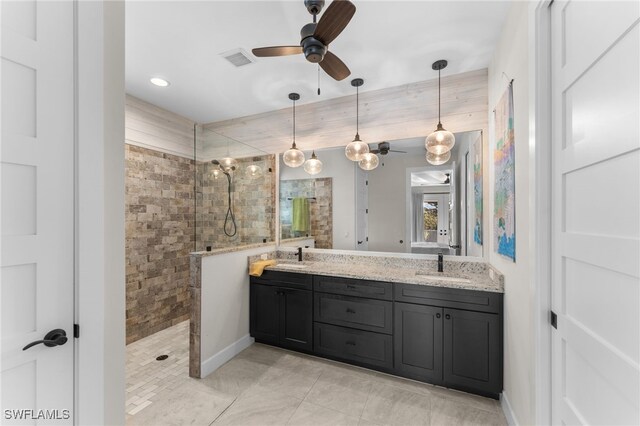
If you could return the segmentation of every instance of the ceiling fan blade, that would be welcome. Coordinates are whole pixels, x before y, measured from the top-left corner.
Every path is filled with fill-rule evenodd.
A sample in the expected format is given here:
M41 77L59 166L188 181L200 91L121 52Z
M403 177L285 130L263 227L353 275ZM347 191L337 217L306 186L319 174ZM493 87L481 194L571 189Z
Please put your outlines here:
M392 149L388 150L391 152L400 153L406 154L408 152L404 151L396 150L390 150Z
M349 0L333 0L333 1L321 17L315 29L313 37L321 41L326 45L328 45L341 33L351 20L357 8Z
M333 78L338 81L342 80L349 76L351 73L347 66L335 55L327 50L323 60L319 64L326 73Z
M277 46L257 48L252 49L253 54L258 57L264 57L285 56L290 55L299 54L303 53L302 47L298 45L299 46Z

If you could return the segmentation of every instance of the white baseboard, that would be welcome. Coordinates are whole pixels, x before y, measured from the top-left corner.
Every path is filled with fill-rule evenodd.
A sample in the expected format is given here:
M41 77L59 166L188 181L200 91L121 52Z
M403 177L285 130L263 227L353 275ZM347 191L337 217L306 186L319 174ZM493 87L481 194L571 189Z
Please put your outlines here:
M506 394L503 390L500 396L500 401L502 410L506 418L507 422L509 426L518 426L518 422L514 412L513 411Z
M248 334L220 351L201 363L201 377L203 378L210 374L245 349L254 343L255 339Z

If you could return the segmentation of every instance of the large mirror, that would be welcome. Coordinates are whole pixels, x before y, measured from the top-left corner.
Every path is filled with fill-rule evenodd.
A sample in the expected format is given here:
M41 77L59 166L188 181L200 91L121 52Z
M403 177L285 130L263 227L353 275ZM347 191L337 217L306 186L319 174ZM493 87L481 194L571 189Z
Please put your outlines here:
M367 173L345 157L343 146L315 152L323 164L322 172L310 176L302 167L292 168L285 166L280 157L279 205L280 209L280 245L303 246L327 249L355 250L383 252L482 256L483 208L483 136L481 130L455 134L456 143L447 162L441 165L431 165L425 160L424 136L390 141L379 147L371 143L371 149L379 149L379 167Z

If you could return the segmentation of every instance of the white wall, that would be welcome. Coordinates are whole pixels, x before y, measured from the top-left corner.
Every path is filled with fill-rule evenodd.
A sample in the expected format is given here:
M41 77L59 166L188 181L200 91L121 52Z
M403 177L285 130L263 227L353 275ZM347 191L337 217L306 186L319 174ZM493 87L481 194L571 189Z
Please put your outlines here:
M321 178L332 178L333 202L333 249L350 250L355 249L355 172L356 164L347 159L344 153L344 146L339 148L317 151L316 154L323 163L323 170L319 174L311 176L304 171L303 167L293 168L285 166L280 155L280 181L289 180ZM305 158L311 158L311 152L305 152Z
M494 161L489 161L488 177L490 190L486 198L486 214L491 216L485 235L485 248L489 247L489 262L505 275L504 342L504 395L518 424L534 424L534 392L535 388L532 303L533 292L532 288L533 278L530 273L530 260L533 225L529 220L529 205L531 201L529 191L529 79L528 2L514 2L510 9L495 53L489 67L489 159L493 158L496 137L494 127L493 109L507 88L509 81L503 74L514 80L515 165L516 203L516 262L497 254L494 238L493 212L494 206Z
M124 424L125 380L125 311L124 184L124 2L77 2L77 110L77 233L77 269L76 320L80 326L80 337L77 342L77 382L76 386L77 406L75 423L83 425L113 425Z
M201 376L205 377L253 342L249 335L249 293L248 257L275 250L275 245L209 256L202 257L201 282Z

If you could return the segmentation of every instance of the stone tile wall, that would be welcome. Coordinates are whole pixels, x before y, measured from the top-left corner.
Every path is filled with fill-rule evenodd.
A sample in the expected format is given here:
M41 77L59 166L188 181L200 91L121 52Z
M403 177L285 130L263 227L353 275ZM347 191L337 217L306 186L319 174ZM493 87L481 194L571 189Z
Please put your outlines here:
M198 251L205 250L206 246L211 246L215 249L231 246L274 241L275 237L274 213L275 209L275 155L266 155L262 156L237 159L238 163L236 170L232 172L232 199L237 228L237 234L232 237L226 236L223 229L228 206L228 182L226 176L222 174L215 178L212 171L218 167L209 162L198 164L198 202L197 217ZM246 167L254 163L261 168L262 174L256 178L248 175Z
M292 201L288 198L305 197L311 198L315 197L315 201L310 201L310 230L309 235L315 237L315 248L328 249L333 248L332 240L333 236L332 193L332 178L318 178L314 179L284 180L280 182L280 213L281 235L282 239L304 236L297 232L291 231L292 213Z
M189 271L189 255L195 248L194 160L131 145L125 143L126 173L125 181L126 201L126 339L129 343L186 320L190 318Z

